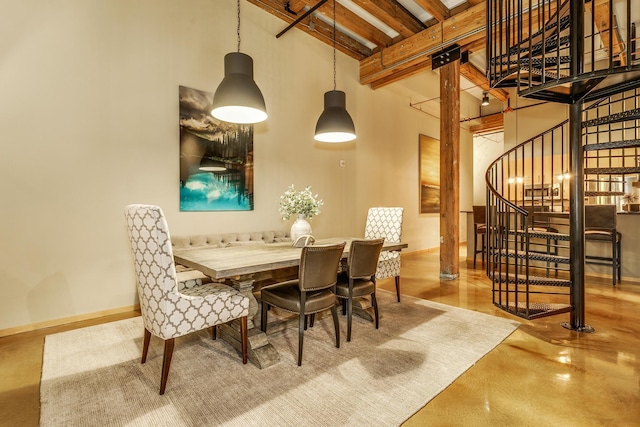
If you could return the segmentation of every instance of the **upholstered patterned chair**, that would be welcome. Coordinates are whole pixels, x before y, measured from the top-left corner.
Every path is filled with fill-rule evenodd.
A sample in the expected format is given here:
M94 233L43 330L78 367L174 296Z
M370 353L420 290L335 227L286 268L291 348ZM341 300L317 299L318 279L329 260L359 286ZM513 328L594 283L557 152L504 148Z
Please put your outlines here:
M374 239L383 238L388 242L400 242L402 234L403 211L403 207L373 207L369 209L366 221L364 239ZM380 254L376 279L382 279L391 277L395 277L395 281L397 296L397 301L400 302L400 251L385 251Z
M168 227L162 211L158 206L134 204L126 207L125 213L137 280L137 287L145 332L141 363L145 363L149 346L151 334L165 340L160 390L160 395L164 394L172 358L175 338L213 326L211 336L215 339L215 326L236 319L240 319L242 353L243 363L247 363L247 318L249 311L249 298L230 287L219 283L210 283L197 286L179 288L173 256Z
M337 314L335 290L338 266L344 250L345 243L334 245L306 246L302 248L300 262L298 279L291 280L261 288L261 330L266 333L267 329L267 314L269 307L274 306L288 312L298 314L299 322L299 336L297 365L301 366L302 359L304 331L306 327L307 316L311 316L313 324L313 316L317 313L330 309L333 317L336 341L336 347L340 348L340 331Z
M336 295L342 302L343 314L347 314L347 342L351 341L352 322L353 302L353 298L371 297L371 304L374 310L374 318L375 328L378 329L379 325L379 318L378 307L376 297L376 274L378 262L382 247L384 243L384 239L374 239L372 240L354 240L351 242L347 265L347 270L340 273L336 287Z

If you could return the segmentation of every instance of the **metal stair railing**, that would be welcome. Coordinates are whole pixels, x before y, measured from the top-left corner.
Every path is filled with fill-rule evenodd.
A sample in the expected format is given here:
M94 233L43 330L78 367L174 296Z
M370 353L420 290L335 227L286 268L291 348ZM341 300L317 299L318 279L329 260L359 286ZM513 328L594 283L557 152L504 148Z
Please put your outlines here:
M529 319L568 312L570 308L569 299L570 282L569 277L569 257L570 239L567 222L568 190L562 182L566 180L564 173L569 167L568 144L568 120L509 150L491 164L486 173L487 195L487 275L492 281L493 304L508 312Z
M640 84L634 76L640 68L640 55L636 41L636 23L640 16L640 3L636 0L594 0L582 2L567 0L487 0L487 37L486 50L489 82L492 87L516 87L520 96L572 104L579 99L592 101L618 91L617 82L609 80L601 87L597 86L611 74L629 74L621 79L631 86ZM589 98L591 92L596 92Z

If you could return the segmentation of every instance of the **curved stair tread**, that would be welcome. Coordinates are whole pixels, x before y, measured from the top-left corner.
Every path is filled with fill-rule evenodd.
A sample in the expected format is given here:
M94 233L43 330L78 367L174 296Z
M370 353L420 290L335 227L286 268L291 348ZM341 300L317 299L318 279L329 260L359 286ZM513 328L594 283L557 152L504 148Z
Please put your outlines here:
M571 236L568 234L549 231L543 231L538 227L533 230L530 229L526 232L522 230L508 232L511 234L515 234L521 236L528 234L529 238L539 238L552 240L556 240L569 241Z
M621 148L631 148L640 147L640 139L634 139L630 140L616 141L603 143L587 144L583 145L583 151L592 151L612 149Z
M541 276L529 275L529 284L532 285L551 286L560 287L571 287L571 281L567 279L563 279ZM497 274L490 274L490 278L504 282L510 283L525 284L527 283L527 276L523 274L516 277L515 275L511 274L508 277L506 273L501 273Z
M584 174L588 175L603 174L625 174L640 173L640 165L635 167L626 167L604 168L584 168Z
M494 251L504 257L520 259L527 259L535 261L547 261L555 263L570 264L570 258L558 255L550 254L539 252L535 252L529 251L528 253L524 251L517 251L510 249L509 250L501 249L502 250Z
M554 315L569 312L571 311L571 304L547 303L540 303L534 302L529 304L527 316L527 308L526 303L521 303L515 304L511 303L507 304L494 303L494 305L503 310L516 315L530 320Z
M590 197L609 196L623 196L625 193L622 191L585 191L584 194L585 197Z
M595 126L599 126L607 124L611 124L616 123L640 119L640 108L636 108L618 113L611 114L606 116L583 121L582 126L583 128Z

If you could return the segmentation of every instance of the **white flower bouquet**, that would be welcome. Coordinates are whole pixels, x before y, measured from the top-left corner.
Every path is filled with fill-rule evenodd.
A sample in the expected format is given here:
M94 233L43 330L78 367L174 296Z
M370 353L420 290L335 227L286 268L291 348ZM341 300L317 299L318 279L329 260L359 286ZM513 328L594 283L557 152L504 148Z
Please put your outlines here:
M283 220L287 220L293 215L304 215L306 219L310 219L321 212L319 208L323 205L323 201L319 199L317 194L313 195L311 191L311 187L307 186L304 190L298 191L295 190L294 185L291 185L280 198L280 203L279 212L282 216Z

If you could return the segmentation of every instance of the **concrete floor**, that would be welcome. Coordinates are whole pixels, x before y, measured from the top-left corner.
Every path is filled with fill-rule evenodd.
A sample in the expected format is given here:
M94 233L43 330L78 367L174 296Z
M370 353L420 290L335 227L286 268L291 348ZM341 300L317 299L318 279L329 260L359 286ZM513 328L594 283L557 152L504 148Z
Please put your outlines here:
M586 280L586 323L597 330L592 334L579 333L562 328L560 323L569 320L568 314L528 321L506 314L493 306L491 300L491 285L480 265L475 270L461 258L460 278L452 281L438 279L439 253L414 253L402 255L402 292L408 295L521 321L521 327L406 422L405 426L608 426L640 426L640 284L624 281L613 289L608 278ZM37 426L39 418L39 391L44 335L134 316L139 313L129 313L0 338L0 426ZM379 282L380 288L394 290L394 280L386 279Z

